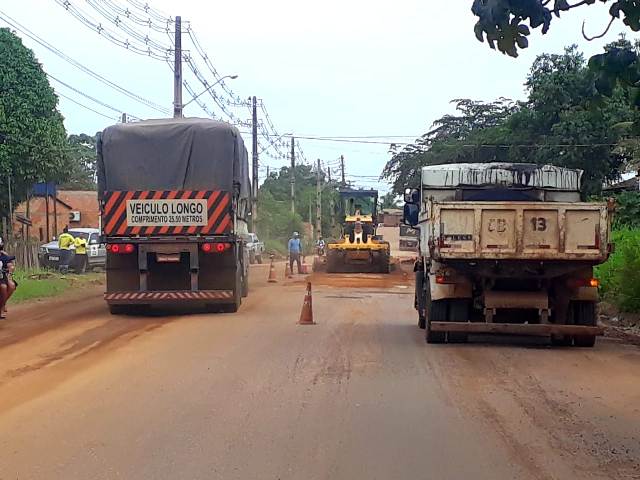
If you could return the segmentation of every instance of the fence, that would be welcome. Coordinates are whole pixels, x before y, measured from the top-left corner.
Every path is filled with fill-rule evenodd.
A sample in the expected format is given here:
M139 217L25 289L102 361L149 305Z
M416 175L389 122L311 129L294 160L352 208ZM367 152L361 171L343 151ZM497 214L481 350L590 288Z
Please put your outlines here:
M39 242L34 240L12 239L8 239L5 243L5 250L11 255L16 256L16 267L22 270L33 269L39 268L38 254Z

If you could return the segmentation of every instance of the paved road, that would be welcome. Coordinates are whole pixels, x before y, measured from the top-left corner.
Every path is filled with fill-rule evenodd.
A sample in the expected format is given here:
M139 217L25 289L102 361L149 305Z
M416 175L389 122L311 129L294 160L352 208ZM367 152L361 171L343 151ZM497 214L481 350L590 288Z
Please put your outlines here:
M238 314L172 316L164 318L115 318L108 315L96 288L85 301L69 300L11 309L12 320L0 327L0 479L493 479L539 479L640 478L640 349L610 340L603 340L594 350L553 349L529 343L481 342L460 346L426 346L411 308L410 275L314 276L314 313L318 326L296 326L303 295L303 279L268 286L265 266L255 266L253 291Z

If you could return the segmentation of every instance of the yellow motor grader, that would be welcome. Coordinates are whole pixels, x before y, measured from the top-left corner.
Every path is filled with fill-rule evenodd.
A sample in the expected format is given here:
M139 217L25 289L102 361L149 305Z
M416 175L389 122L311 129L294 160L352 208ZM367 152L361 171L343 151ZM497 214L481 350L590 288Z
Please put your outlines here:
M325 270L330 273L390 273L390 243L383 241L381 236L376 235L377 225L378 190L370 190L343 188L339 190L340 200L338 207L338 214L341 219L341 238L337 241L327 243L325 257L316 257L314 264L314 270Z

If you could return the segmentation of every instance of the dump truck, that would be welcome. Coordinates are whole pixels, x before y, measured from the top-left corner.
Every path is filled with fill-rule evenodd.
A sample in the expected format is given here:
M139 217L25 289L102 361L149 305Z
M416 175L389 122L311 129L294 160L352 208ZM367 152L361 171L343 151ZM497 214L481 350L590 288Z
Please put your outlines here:
M426 330L427 343L466 342L469 334L499 333L546 336L556 345L592 347L602 330L597 324L598 281L593 277L593 267L607 260L612 247L609 241L613 203L581 202L581 183L582 171L547 165L491 163L485 164L460 164L422 167L420 189L408 189L405 194L404 222L420 230L419 258L415 265L416 277L415 306L418 312L418 326Z
M248 232L247 223L251 203L247 151L239 131L229 124L208 119L180 118L117 124L107 128L97 137L97 172L102 234L106 247L106 299L112 314L137 313L153 306L182 305L235 312L248 292L248 255L243 239Z
M337 206L338 215L341 220L341 237L336 241L331 241L326 245L326 257L317 257L314 261L314 270L325 270L330 273L390 273L390 244L377 234L377 212L378 194L376 190L346 188L340 188L339 193L340 200Z

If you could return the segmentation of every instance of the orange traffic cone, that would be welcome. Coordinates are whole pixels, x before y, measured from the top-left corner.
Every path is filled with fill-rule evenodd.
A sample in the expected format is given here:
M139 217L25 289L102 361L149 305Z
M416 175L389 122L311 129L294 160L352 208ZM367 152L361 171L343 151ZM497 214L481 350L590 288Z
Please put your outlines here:
M307 288L298 324L301 325L315 325L313 318L312 303L312 299L311 284L309 281L307 284Z
M292 273L290 269L290 265L288 260L287 259L285 266L285 275L284 273L285 278L292 278Z
M273 262L273 258L271 258L270 266L269 271L268 283L277 283L276 275L274 266Z

